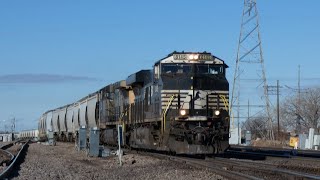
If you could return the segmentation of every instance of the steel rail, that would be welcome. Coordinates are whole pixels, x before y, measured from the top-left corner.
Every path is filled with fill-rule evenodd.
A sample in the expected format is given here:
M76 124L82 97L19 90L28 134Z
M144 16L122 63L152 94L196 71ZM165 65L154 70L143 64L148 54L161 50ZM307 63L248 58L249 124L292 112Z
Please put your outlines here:
M221 164L212 164L207 162L202 159L189 158L185 157L172 156L168 155L155 153L143 152L139 152L139 154L144 154L148 156L151 156L176 162L183 163L187 164L193 167L200 168L198 167L203 167L215 173L228 179L235 180L261 180L263 179L259 178L249 175L238 172L230 171L222 167L221 168Z
M1 172L0 177L0 179L6 179L10 174L10 173L13 169L16 164L21 157L22 152L25 150L26 150L27 146L29 142L30 141L26 141L22 146L17 155L13 157L15 158L13 159L12 159L10 164L5 170Z
M286 153L280 154L275 153L259 152L254 152L238 151L229 150L225 152L225 155L228 155L233 156L231 155L238 156L262 156L277 157L286 158L290 158L293 157L289 154L284 154Z
M218 161L219 163L226 164L232 164L232 166L234 166L236 165L240 167L253 168L257 170L263 171L267 171L276 172L280 174L287 174L287 175L296 177L301 178L314 179L318 179L320 180L320 176L301 172L284 169L279 168L277 167L273 167L275 166L271 164L267 164L259 162L253 162L245 161L245 163L241 160L236 160L239 162L237 162L233 160L221 158L216 158L214 159L210 159L210 161ZM261 167L264 166L266 167ZM248 164L245 164L246 163Z
M262 180L262 178L260 178L242 173L233 171L231 171L223 167L221 167L221 164L211 164L199 161L189 160L185 160L185 163L196 167L202 166L207 168L208 169L209 169L217 174L229 179L240 180L258 180Z
M243 153L245 152L250 153L255 153L263 155L264 154L267 156L279 157L283 156L284 157L305 157L320 158L320 154L319 151L311 150L299 150L291 149L277 148L263 147L243 146L232 145L228 150L230 152L238 152L236 151Z
M15 156L10 152L6 150L4 150L0 148L0 151L4 154L8 154L6 155L10 156L10 161L8 162L11 162L14 158Z

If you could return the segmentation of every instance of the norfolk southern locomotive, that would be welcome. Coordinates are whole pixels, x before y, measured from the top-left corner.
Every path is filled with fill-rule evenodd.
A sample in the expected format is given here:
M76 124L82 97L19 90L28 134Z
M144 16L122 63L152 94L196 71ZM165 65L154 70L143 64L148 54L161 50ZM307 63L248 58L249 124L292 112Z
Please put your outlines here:
M72 141L77 138L80 127L84 127L88 130L94 128L100 129L100 144L117 145L118 132L116 127L122 124L123 130L121 135L123 138L122 145L137 148L172 152L178 154L205 154L220 153L228 147L229 131L229 115L228 111L229 91L229 86L226 76L227 65L220 59L207 52L198 53L192 52L174 52L155 63L152 70L142 70L131 75L127 79L109 85L83 98L77 102L44 113L41 117L39 123L40 138L45 138L50 130L54 132L56 139Z

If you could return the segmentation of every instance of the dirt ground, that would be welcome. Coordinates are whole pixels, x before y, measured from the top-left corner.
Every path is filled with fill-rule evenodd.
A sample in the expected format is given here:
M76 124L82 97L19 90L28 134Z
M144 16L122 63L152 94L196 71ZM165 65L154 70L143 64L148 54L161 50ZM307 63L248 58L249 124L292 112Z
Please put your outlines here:
M58 143L57 146L50 146L34 143L36 144L30 144L23 163L15 171L13 179L21 180L30 179L67 179L65 180L84 179L86 180L91 179L160 179L190 180L205 179L223 179L223 178L207 170L194 168L187 165L137 154L127 154L123 156L123 166L120 167L118 157L113 156L102 158L87 157L85 153L76 151L73 144L69 143Z

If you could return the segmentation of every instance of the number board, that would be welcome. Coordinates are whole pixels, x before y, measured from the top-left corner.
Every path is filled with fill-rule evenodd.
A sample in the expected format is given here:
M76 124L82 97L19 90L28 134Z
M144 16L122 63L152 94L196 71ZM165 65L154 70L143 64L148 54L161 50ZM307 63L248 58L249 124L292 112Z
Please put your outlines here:
M212 56L210 54L173 54L174 61L175 60L213 60ZM189 59L189 57L190 55L194 55L192 56L198 55L198 59Z

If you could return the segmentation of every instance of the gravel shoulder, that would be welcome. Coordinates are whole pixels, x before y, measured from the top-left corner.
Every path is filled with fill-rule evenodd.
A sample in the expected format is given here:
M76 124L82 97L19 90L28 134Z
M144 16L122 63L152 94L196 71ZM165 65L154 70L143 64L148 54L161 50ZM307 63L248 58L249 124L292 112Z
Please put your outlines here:
M135 154L127 154L123 156L123 166L120 167L118 157L97 158L91 157L87 157L84 152L78 152L74 149L74 145L70 143L58 143L57 146L50 146L39 144L30 144L24 161L20 166L19 170L13 179L42 179L73 179L137 179L174 179L176 180L225 179L220 176L213 173L207 170L191 167L185 164L181 164L167 160L159 159L152 157Z

